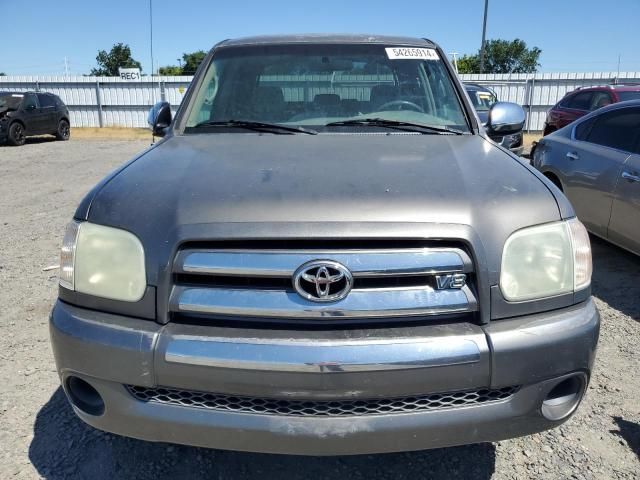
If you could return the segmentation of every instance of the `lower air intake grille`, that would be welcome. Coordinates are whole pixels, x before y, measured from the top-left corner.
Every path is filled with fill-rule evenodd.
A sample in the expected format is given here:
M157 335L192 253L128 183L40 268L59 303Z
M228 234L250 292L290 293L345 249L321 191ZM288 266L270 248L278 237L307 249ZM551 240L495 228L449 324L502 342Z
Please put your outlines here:
M323 417L340 416L358 416L403 413L447 409L499 401L509 398L517 391L519 387L507 387L499 389L483 389L384 399L357 400L320 401L259 398L218 394L159 387L153 388L134 386L126 386L131 394L140 401L202 408L211 410L270 415L291 416L319 416Z

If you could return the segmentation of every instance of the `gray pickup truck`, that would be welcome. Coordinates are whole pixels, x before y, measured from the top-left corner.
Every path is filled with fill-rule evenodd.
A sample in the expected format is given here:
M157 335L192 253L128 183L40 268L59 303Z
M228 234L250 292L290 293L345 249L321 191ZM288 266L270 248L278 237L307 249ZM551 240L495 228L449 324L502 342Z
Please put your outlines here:
M161 140L96 185L78 207L63 239L59 296L50 317L51 339L62 386L78 417L97 428L136 438L233 450L320 455L405 451L504 439L556 427L572 415L584 395L592 369L599 332L599 317L590 295L591 255L588 235L564 195L545 177L490 140L488 134L509 134L521 129L524 116L521 107L498 102L489 111L486 132L442 50L430 40L399 37L310 35L247 38L220 42L206 57L174 118L168 104L160 103L150 111L150 124Z

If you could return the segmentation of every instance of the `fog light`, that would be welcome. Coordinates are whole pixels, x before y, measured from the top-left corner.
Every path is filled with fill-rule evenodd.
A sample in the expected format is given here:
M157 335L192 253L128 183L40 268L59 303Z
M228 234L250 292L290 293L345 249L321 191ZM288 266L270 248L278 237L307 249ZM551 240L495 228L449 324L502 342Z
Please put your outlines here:
M95 388L86 381L74 376L70 376L66 381L67 392L71 401L77 408L86 413L91 415L98 416L104 413L105 406L102 398Z
M586 387L586 378L584 374L576 374L576 375L566 378L555 385L549 392L542 403L541 411L545 418L554 421L563 420L572 414L575 410L583 397Z

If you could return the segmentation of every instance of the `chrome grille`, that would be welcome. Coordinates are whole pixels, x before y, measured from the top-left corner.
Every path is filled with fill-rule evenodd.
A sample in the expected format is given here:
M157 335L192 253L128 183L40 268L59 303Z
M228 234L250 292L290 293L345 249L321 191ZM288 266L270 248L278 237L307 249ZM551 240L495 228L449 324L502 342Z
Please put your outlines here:
M269 415L320 417L379 415L394 414L448 409L495 402L510 398L519 388L514 386L497 389L482 389L382 399L318 401L262 398L228 395L161 387L151 388L136 386L126 386L130 393L137 399L144 402L151 402L221 411Z
M438 288L435 275L461 273L471 277L473 266L469 256L462 248L418 247L407 248L281 249L253 249L187 248L178 252L173 265L174 283L169 304L172 314L220 317L279 319L329 320L427 316L477 312L477 301L468 285L461 288ZM344 298L335 302L318 303L302 297L294 291L291 278L298 267L314 260L338 262L349 270L353 277L353 290Z

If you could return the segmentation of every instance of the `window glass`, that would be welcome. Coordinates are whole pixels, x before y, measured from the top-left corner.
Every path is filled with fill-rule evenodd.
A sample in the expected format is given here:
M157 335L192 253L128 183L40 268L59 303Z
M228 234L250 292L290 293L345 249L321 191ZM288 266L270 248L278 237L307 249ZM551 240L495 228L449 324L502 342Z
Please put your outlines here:
M621 101L638 100L640 100L640 91L620 91L616 93Z
M567 108L583 110L589 110L591 105L594 92L581 92L576 94L569 100L567 104Z
M16 110L19 108L24 96L21 94L4 93L0 93L0 112L3 112L12 110Z
M27 110L30 109L35 108L33 107L38 108L38 103L37 98L35 94L25 94L23 104L23 109Z
M55 103L53 98L51 95L43 94L38 94L38 98L41 106L41 108L51 107L55 107Z
M611 95L607 92L594 92L593 96L589 110L595 110L603 107L613 103Z
M597 144L629 152L633 152L640 130L640 108L626 108L606 113L597 117L587 137L588 142Z
M497 101L497 97L493 92L486 90L481 90L470 88L466 88L473 105L477 111L488 111Z
M585 141L595 121L599 117L593 117L589 119L581 122L576 126L575 131L575 140Z
M186 127L194 127L201 122L222 122L232 120L240 120L297 125L307 125L322 129L327 123L349 119L372 117L468 130L467 121L445 65L435 52L425 58L395 58L386 51L384 45L336 44L300 45L292 44L225 48L217 52L209 66L202 85L195 94Z

